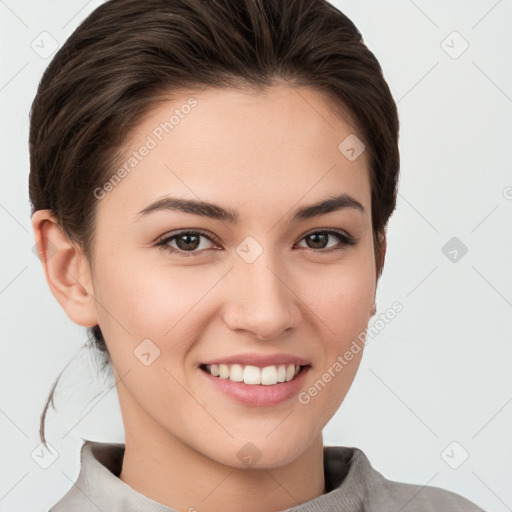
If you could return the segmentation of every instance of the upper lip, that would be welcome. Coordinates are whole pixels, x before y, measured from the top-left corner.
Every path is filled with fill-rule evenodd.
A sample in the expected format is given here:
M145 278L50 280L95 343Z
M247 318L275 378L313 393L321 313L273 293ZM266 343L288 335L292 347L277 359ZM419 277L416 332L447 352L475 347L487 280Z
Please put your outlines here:
M312 364L310 362L303 358L294 355L282 353L264 355L253 353L246 353L248 354L229 355L231 356L222 357L202 363L203 365L222 364L231 364L250 365L259 367L263 367L275 365L278 366L282 364L292 364L304 366Z

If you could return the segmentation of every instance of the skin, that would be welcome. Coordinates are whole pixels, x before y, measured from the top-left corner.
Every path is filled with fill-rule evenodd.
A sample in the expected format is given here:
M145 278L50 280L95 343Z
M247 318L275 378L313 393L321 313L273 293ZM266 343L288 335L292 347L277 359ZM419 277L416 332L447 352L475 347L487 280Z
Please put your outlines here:
M41 240L41 257L50 239L57 253L42 263L49 287L71 320L82 326L100 325L113 362L126 437L121 480L149 498L178 510L239 511L282 510L310 500L324 493L322 429L340 407L356 375L363 349L306 405L295 397L272 407L252 407L238 403L213 388L197 367L205 361L237 353L290 353L307 359L313 365L301 390L309 389L369 324L377 285L371 218L370 181L366 151L350 162L337 147L355 128L335 113L325 97L313 88L276 85L258 93L247 89L212 89L190 92L160 104L138 125L125 146L126 155L139 148L155 128L193 95L199 104L115 188L98 201L92 267L81 251L66 238L49 210L34 212L33 225L36 241ZM239 225L175 211L159 211L136 220L138 212L166 194L189 199L202 199L240 212ZM345 191L364 205L365 213L349 208L292 224L290 215L297 207L309 205ZM202 239L193 256L173 254L154 243L182 229L202 229L219 240ZM358 239L355 246L342 246L339 239L331 234L322 247L305 236L321 229L338 229ZM253 263L248 263L234 250L250 235L264 250ZM161 352L148 367L133 354L143 339L150 339ZM261 457L248 468L236 454L248 443L255 445ZM179 238L169 243L177 252L187 245ZM342 249L325 252L335 245Z

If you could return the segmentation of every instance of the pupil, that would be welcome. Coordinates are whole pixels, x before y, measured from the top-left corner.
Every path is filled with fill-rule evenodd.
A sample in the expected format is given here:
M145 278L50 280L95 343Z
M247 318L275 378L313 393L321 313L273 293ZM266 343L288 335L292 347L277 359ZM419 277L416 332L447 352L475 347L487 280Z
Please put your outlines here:
M327 238L327 234L322 234L314 233L316 234L309 235L310 240L313 240L313 244L318 243L319 243L319 247L312 247L315 248L321 248L325 247L325 243ZM320 243L319 241L320 238Z
M199 244L198 243L199 237L196 235L181 235L177 240L179 248L184 250L197 248ZM183 244L180 244L180 241L188 239L195 239L193 242L187 241ZM192 244L192 246L189 245Z

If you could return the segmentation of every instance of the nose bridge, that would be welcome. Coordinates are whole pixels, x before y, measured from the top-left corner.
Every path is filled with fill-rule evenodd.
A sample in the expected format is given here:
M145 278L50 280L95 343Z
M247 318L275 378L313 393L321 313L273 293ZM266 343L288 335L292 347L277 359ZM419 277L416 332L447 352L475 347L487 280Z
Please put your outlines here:
M233 273L231 277L235 284L236 291L232 297L226 317L226 321L230 328L252 331L257 337L270 339L278 336L284 331L297 325L300 319L300 312L296 302L296 297L290 288L294 287L283 273L282 266L272 251L258 250L253 241L248 241L245 247L243 242L237 249L239 257L235 258Z

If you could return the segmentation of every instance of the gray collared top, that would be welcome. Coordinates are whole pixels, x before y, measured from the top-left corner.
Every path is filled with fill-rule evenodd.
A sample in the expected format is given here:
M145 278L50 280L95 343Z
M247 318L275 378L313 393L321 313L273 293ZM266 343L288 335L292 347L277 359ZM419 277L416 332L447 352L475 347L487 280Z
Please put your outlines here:
M324 470L326 493L311 500L288 509L284 512L450 512L485 512L481 508L459 495L449 491L435 487L409 484L388 480L372 467L364 452L355 447L331 446L324 446ZM119 479L124 453L124 444L85 441L81 450L81 468L77 481L60 501L49 512L178 512L174 509L161 504L139 493Z

